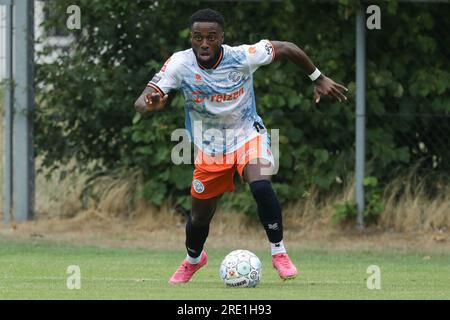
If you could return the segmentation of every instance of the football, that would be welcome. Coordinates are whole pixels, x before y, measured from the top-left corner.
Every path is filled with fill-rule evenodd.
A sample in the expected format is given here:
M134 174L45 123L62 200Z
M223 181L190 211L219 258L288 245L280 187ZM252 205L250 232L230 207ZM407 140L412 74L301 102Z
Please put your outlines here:
M222 280L227 287L256 287L261 279L262 264L258 257L253 253L247 250L234 250L227 255L223 260L220 267L220 276Z

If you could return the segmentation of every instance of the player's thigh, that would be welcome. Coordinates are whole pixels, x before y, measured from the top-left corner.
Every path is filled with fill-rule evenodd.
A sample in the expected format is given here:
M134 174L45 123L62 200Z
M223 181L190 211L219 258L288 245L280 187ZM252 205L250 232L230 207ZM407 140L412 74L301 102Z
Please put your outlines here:
M192 204L191 217L193 225L208 225L211 220L216 210L217 206L220 196L216 196L212 198L204 199L200 199L192 196Z
M275 161L271 150L270 141L268 134L264 133L247 142L244 146L237 150L238 156L237 171L245 181L249 183L260 180L270 180L272 175L275 173Z
M248 183L261 180L266 180L270 181L273 174L273 164L268 160L263 158L259 158L255 160L257 161L252 161L246 164L243 170L243 176L244 180Z

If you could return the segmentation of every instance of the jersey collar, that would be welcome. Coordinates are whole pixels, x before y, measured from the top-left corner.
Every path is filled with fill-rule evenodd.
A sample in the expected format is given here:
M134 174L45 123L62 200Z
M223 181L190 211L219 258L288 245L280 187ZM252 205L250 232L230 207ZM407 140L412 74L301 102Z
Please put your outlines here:
M197 61L197 62L199 66L202 70L209 69L216 69L219 65L223 58L223 53L224 51L222 45L221 48L219 56L217 60L213 66L212 68L208 68L203 66Z

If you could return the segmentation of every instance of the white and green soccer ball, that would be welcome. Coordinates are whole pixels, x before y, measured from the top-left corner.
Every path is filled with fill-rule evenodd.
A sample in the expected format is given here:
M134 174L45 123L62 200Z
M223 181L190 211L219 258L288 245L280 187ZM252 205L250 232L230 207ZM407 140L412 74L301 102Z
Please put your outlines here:
M220 276L227 287L255 287L260 282L261 278L262 264L259 258L253 253L247 250L234 250L227 255L223 260L220 267Z

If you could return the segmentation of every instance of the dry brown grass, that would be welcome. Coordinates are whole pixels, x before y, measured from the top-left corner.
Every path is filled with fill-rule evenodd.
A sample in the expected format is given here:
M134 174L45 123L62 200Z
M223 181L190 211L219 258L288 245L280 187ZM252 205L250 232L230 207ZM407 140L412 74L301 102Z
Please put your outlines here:
M384 195L385 210L381 216L380 222L380 226L384 228L391 228L397 231L441 231L446 232L450 226L450 187L441 182L436 182L438 195L432 198L427 195L425 189L425 180L416 182L414 172L405 177L399 177L393 180L385 190Z
M83 210L83 202L81 198L81 193L88 176L85 174L74 171L73 173L67 175L64 179L60 179L61 171L70 169L75 163L71 163L64 168L51 172L44 170L36 174L35 185L35 213L37 218L42 218L61 217L66 218L75 216ZM39 157L36 162L36 168L41 168L41 160Z
M354 183L353 179L349 179L341 193L331 195L325 199L321 199L319 192L314 186L300 199L296 202L284 208L284 219L290 228L300 228L306 231L322 230L326 228L334 229L338 226L334 226L331 221L335 211L334 204L348 201L352 201L354 192Z
M66 218L81 217L87 215L94 215L103 219L122 218L136 221L140 225L145 225L148 230L152 229L151 224L160 225L160 220L169 221L178 225L183 217L173 209L168 202L159 209L136 197L142 185L142 178L137 170L132 171L128 170L118 174L106 175L96 179L91 192L94 197L83 196L82 192L89 177L85 174L76 171L67 175L65 179L60 180L60 170L68 170L64 168L51 173L49 180L45 177L47 172L43 171L36 176L36 219ZM403 232L428 231L446 231L450 229L450 186L439 185L440 195L432 199L426 196L423 183L415 183L414 174L408 176L395 179L384 189L383 200L386 208L380 217L379 227L386 230ZM335 211L334 204L352 200L354 193L354 179L349 179L342 193L319 200L319 193L314 187L298 201L284 208L284 219L287 230L296 230L300 232L312 232L329 228L332 232L339 227L332 224L331 219ZM230 226L259 227L258 222L236 213L223 212L219 209L216 219L218 233L223 233ZM40 166L39 158L36 165Z
M67 177L65 182L59 182L57 171L48 180L38 176L36 186L42 190L37 193L37 214L35 220L19 224L14 228L0 224L0 235L26 241L37 238L83 245L150 248L183 250L185 218L168 203L158 209L132 195L142 183L137 172L100 178L94 186L94 193L101 196L98 201L91 200L86 202L84 209L80 196L83 184L88 178L82 174ZM443 229L437 230L432 226L448 224L446 212L449 202L448 196L432 200L423 199L419 187L408 192L398 202L388 197L397 184L393 183L385 192L386 209L381 218L380 224L382 228L370 228L361 234L352 229L343 229L330 223L334 210L333 203L352 200L354 187L351 181L341 194L319 201L318 192L313 189L304 197L296 203L284 208L285 240L289 248L307 249L352 250L383 250L389 248L404 250L419 250L450 251L449 233ZM243 247L256 250L267 248L267 240L263 229L258 222L238 213L222 211L220 207L213 220L207 244L208 248L235 247ZM422 228L412 228L416 222L417 213L424 209L435 210L433 214L421 214ZM397 218L398 211L409 210ZM60 195L61 190L65 190L64 197Z

